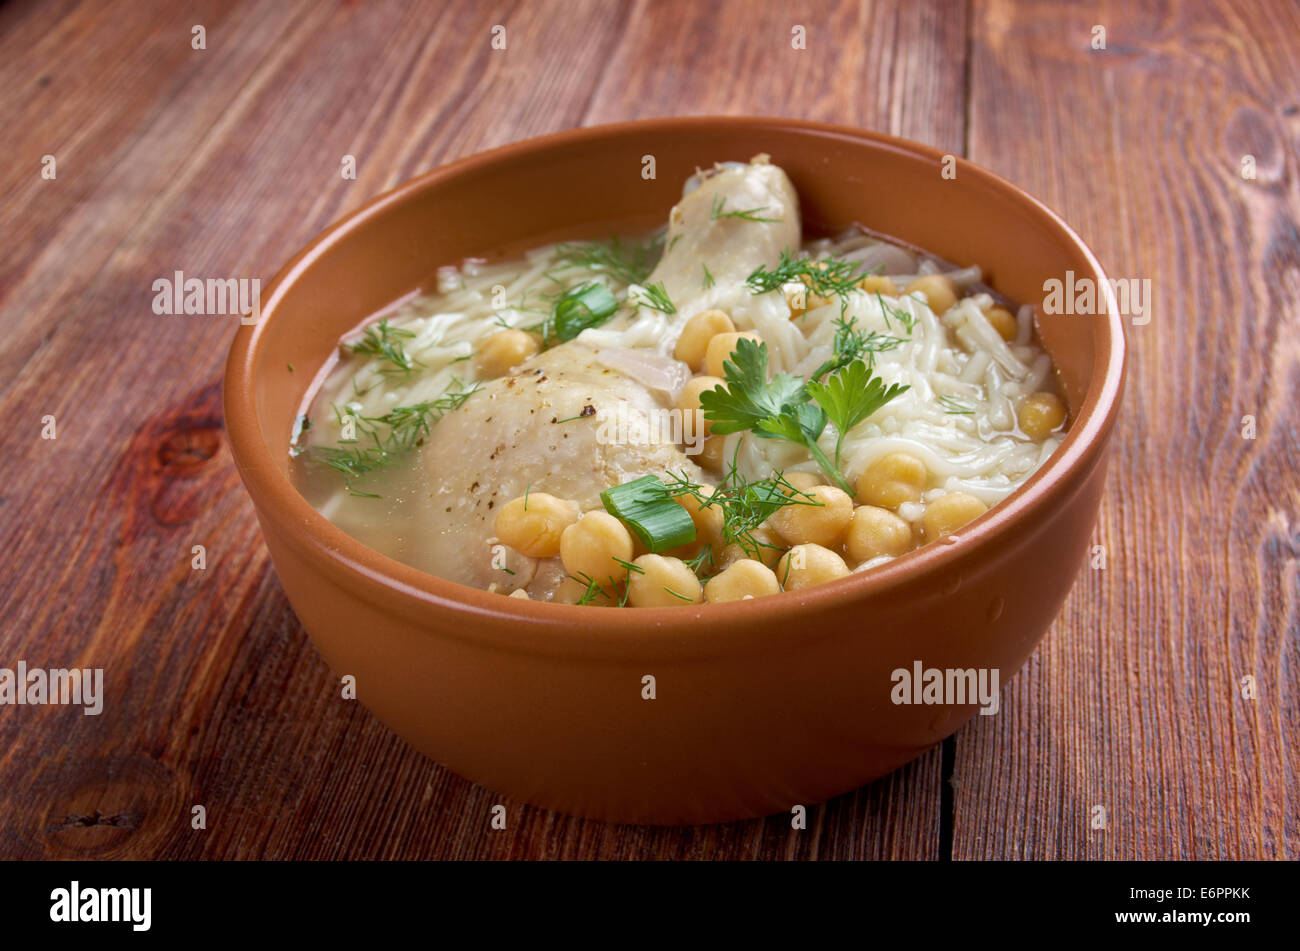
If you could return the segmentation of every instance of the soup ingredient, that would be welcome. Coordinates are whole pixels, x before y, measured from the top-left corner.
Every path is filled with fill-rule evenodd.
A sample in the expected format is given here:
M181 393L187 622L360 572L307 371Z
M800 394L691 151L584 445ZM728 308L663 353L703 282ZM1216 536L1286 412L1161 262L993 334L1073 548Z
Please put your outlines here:
M707 374L716 377L723 376L726 361L734 356L740 340L749 340L761 344L761 337L755 332L724 332L716 335L709 340L705 350L704 367Z
M635 286L633 290L629 295L629 301L638 307L645 307L669 315L677 313L677 309L669 297L663 283L659 282Z
M816 544L802 544L793 547L781 557L774 571L784 590L796 590L821 584L846 576L850 573L842 557L833 551Z
M533 329L541 334L544 346L575 339L584 330L599 326L613 316L619 306L610 289L602 284L593 281L568 290L558 297L548 319Z
M924 462L915 455L905 452L890 452L874 461L858 476L856 497L861 503L893 509L906 502L918 501L928 481L929 474Z
M992 306L983 312L985 317L1002 338L1005 341L1013 341L1017 335L1018 325L1016 320L1009 310L1000 306Z
M861 505L854 509L846 539L846 551L852 562L861 563L880 556L899 557L913 547L913 532L909 523L887 509L872 505Z
M565 571L572 577L602 586L616 584L624 577L626 564L633 556L633 540L627 529L619 519L603 511L589 511L564 530L560 539L560 555Z
M372 493L361 492L354 487L353 480L387 466L397 459L404 457L430 436L433 425L447 413L459 408L477 389L476 384L464 388L454 382L443 395L435 399L407 406L398 406L379 416L364 416L332 407L345 432L352 430L352 439L339 442L338 446L318 445L291 448L292 454L309 463L323 465L343 475L347 491L351 494L378 498ZM304 419L304 425L298 428L298 437L310 430L310 422Z
M987 511L987 506L977 498L965 492L955 491L941 496L928 504L922 518L922 522L927 540L934 540L951 534Z
M601 493L601 500L608 513L622 520L651 552L659 552L696 541L696 527L691 515L680 505L665 496L663 482L655 475L648 475L622 485L613 487Z
M504 544L523 554L535 558L552 557L560 553L561 533L579 520L580 510L576 502L560 499L546 493L528 493L507 503L496 516L494 527L497 538Z
M386 318L380 320L374 325L366 329L360 340L348 346L351 352L374 357L391 365L384 369L388 372L411 373L418 365L406 352L403 341L413 338L415 334L408 330L391 326Z
M674 349L674 356L697 372L702 369L708 344L716 335L735 332L735 325L726 313L717 309L710 309L701 312L690 318L685 325Z
M680 473L697 485L707 482L704 473L659 423L662 411L673 408L677 394L648 386L649 379L631 377L629 354L644 353L648 360L666 361L681 327L701 308L700 261L705 260L718 281L738 284L757 266L777 259L779 248L799 241L797 199L784 173L764 161L713 171L673 209L663 255L651 274L643 276L631 300L601 325L584 327L572 340L561 338L604 311L603 294L584 282L567 307L557 302L542 330L552 346L482 386L478 396L438 424L423 452L427 507L420 517L428 541L421 565L441 577L478 587L494 583L526 588L535 599L549 599L572 569L561 551L563 572L526 558L505 576L491 564L490 527L494 506L521 495L529 484L560 498L575 500L584 512L603 508L600 492L647 475ZM710 218L712 203L721 194L730 208L768 207L780 223ZM613 244L591 252L612 270L630 266L618 260ZM621 360L606 360L606 349L621 351ZM604 563L597 580L604 584L611 572ZM613 553L628 561L632 553Z
M814 504L778 473L764 479L746 480L732 464L719 486L700 485L683 474L673 473L665 481L665 493L678 501L696 520L698 539L721 543L723 547L736 544L750 557L767 562L769 551L780 553L781 549L774 536L763 527L775 513L787 506Z
M857 285L859 289L870 294L878 294L890 297L897 297L899 293L897 286L891 277L884 275L868 275L860 280Z
M849 495L838 487L823 485L808 489L805 496L809 504L787 506L777 511L770 519L771 526L782 540L790 545L813 543L829 548L838 548L843 541L853 514L853 503Z
M693 569L677 558L648 553L637 558L628 574L627 587L627 601L634 607L673 607L701 603L704 599L703 588Z
M744 281L755 295L784 289L788 285L800 283L814 296L823 300L838 298L843 306L847 303L848 295L868 273L859 263L842 259L820 260L807 257L796 257L790 250L791 245L783 250L778 264L773 268L761 266L749 274Z
M1018 421L1023 432L1032 439L1039 440L1044 438L1062 425L1065 421L1067 413L1064 403L1055 394L1048 392L1039 392L1030 396L1021 406L1018 415Z
M518 329L506 329L493 334L485 341L476 358L476 365L481 376L489 378L499 377L528 358L539 352L541 348L538 340L534 335Z
M710 603L736 601L767 596L779 593L781 589L775 573L760 561L741 558L710 579L704 586L705 600Z
M872 376L864 361L856 361L837 372L824 383L812 379L807 386L807 391L825 413L836 429L835 467L838 473L843 442L846 434L908 388L905 384L886 387L880 378Z
M676 407L682 411L687 434L705 433L711 433L712 424L703 414L699 396L703 392L724 386L724 380L715 376L702 375L695 377L686 383L677 400Z
M825 385L815 382L807 384L793 375L781 373L768 380L768 357L765 343L739 338L730 359L722 366L727 389L706 391L699 396L707 418L713 422L713 431L723 434L749 430L761 438L780 438L803 445L830 480L851 495L851 488L837 467L817 443L830 418L843 434L908 388L897 384L886 388L880 380L872 378L862 362L848 366Z
M904 293L909 294L919 292L924 296L931 311L936 315L942 315L956 303L958 297L956 288L952 280L944 275L934 274L918 277L905 288Z
M662 253L664 241L661 236L646 242L629 241L616 237L608 241L579 242L562 244L556 247L553 264L604 273L623 284L639 284L647 279Z

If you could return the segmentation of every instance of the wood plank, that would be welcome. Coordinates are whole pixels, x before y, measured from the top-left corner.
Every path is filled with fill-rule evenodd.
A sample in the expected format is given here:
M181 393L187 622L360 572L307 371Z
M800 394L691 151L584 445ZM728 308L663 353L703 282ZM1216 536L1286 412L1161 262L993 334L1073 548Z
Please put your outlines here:
M1300 76L1294 67L1300 18L1294 5L1209 3L1157 7L1111 2L1086 8L990 0L976 3L972 23L970 157L1030 190L1060 212L1091 244L1112 277L1151 279L1155 312L1149 325L1132 327L1129 386L1097 539L1108 551L1106 570L1086 570L1044 644L1004 696L1003 713L958 733L955 762L955 858L1297 858L1297 775L1300 771L1297 559L1300 555L1299 410L1300 169L1296 161ZM1242 180L1240 159L1249 152L1258 160L1258 179ZM1107 30L1105 51L1090 50L1091 29L1100 23ZM1259 699L1242 699L1240 678L1254 676ZM1258 419L1258 439L1242 439L1242 416ZM1105 830L1090 827L1095 805L1108 811Z
M787 19L773 7L762 18L770 37L752 39L748 4L724 3L704 22L712 57L677 87L663 87L663 62L684 62L700 51L700 36L682 28L682 12L657 4L457 4L436 11L405 5L216 5L165 17L148 5L78 5L64 9L56 32L29 6L0 10L0 75L45 91L5 106L22 130L2 225L16 239L1 262L0 413L17 423L0 431L6 478L0 508L0 648L32 665L105 667L108 710L98 718L51 707L0 718L0 854L19 857L934 857L937 848L938 752L878 783L812 811L810 831L794 835L782 818L700 830L633 829L587 823L510 803L510 832L490 833L486 813L498 798L416 755L360 708L339 700L332 676L310 646L279 591L223 440L216 383L232 327L218 319L166 320L150 313L152 279L169 273L267 277L317 230L375 193L441 161L518 138L589 122L669 111L768 111L874 124L953 148L961 143L964 24L928 4L893 13L846 4L816 5L807 20L811 48L773 69L759 68L789 44ZM49 148L68 156L55 185L31 172ZM208 57L188 49L189 20L208 24ZM509 50L494 54L487 42L492 24L508 25ZM58 416L58 440L34 439L43 413ZM358 156L357 181L338 176L342 154ZM207 546L208 569L190 570L191 545ZM207 808L207 831L189 828L193 804ZM40 86L56 46L60 65L52 83ZM758 70L763 84L749 85L742 71Z

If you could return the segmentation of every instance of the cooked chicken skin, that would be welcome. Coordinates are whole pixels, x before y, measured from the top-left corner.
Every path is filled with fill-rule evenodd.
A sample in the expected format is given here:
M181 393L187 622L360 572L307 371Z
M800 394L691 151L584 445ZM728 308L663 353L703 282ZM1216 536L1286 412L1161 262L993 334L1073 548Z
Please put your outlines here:
M664 254L647 282L662 282L680 314L690 315L695 311L694 302L704 295L701 281L702 263L706 263L718 287L743 282L759 264L775 265L784 249L797 250L802 236L797 194L784 171L768 162L767 156L757 156L750 164L719 166L698 176L699 185L671 210Z
M493 525L501 506L531 490L577 501L583 511L601 507L599 492L647 474L682 473L699 482L711 481L651 417L656 410L669 409L676 394L652 389L607 366L581 336L527 360L505 376L485 383L475 395L437 425L422 454L429 477L430 569L438 576L480 588L525 588L532 599L550 600L565 577L558 558L536 560L512 551L505 552L507 571L501 570L502 549L497 548ZM748 165L718 167L672 210L665 254L647 283L662 282L678 309L664 345L670 351L686 319L700 309L702 260L718 282L740 282L760 264L774 264L783 249L798 247L800 231L797 198L785 174L763 156ZM646 434L645 440L611 440L608 435L619 420ZM767 222L725 216L728 211L754 211Z

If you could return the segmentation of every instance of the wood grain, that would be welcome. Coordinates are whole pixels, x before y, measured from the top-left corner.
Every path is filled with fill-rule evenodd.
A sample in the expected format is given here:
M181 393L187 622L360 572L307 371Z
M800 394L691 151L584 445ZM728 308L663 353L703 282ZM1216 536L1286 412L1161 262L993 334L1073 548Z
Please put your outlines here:
M1296 456L1297 132L1294 8L1202 16L1126 3L1089 11L1016 3L747 3L212 3L12 3L0 8L0 121L12 138L0 171L0 460L0 665L104 667L108 701L99 718L58 707L0 708L0 857L323 858L646 858L1282 857L1297 856L1297 501ZM1004 716L979 719L948 742L951 803L940 749L875 784L811 810L808 831L793 833L782 818L693 830L603 826L508 802L509 829L491 832L488 809L501 799L416 755L358 706L344 701L284 600L224 443L217 381L234 326L221 318L160 319L150 310L152 280L172 273L269 278L314 233L384 189L440 163L509 141L583 124L674 113L763 113L817 118L889 131L970 156L1039 194L1077 225L1115 274L1155 281L1156 317L1134 333L1130 399L1098 539L1110 552L1106 572L1086 572L1046 642L1004 694ZM1259 680L1259 700L1238 701L1233 686L1247 672ZM1237 163L1245 150L1258 156L1259 179L1242 182ZM1091 23L1108 25L1109 51L1088 50ZM1107 805L1109 829L1087 829L1092 803ZM1257 415L1259 438L1240 440L1240 416ZM58 439L39 438L44 414L58 418ZM495 24L507 26L507 50L490 49ZM206 546L207 570L190 570L195 544ZM44 154L59 162L54 182L39 176ZM792 26L806 27L808 49L791 49ZM206 807L207 830L190 828L193 805ZM339 176L343 155L356 157L356 181ZM193 25L206 26L207 50L191 48Z
M1297 660L1300 535L1300 412L1300 306L1300 162L1300 73L1293 67L1300 35L1300 10L1288 4L1117 4L1068 9L999 2L979 5L972 21L969 156L1037 194L1081 231L1113 278L1150 279L1153 305L1150 324L1130 327L1131 359L1126 408L1096 541L1108 551L1105 570L1085 570L1062 614L1023 674L1005 694L1004 714L962 731L956 737L954 857L1274 859L1300 857L1300 671ZM1258 438L1242 439L1242 417L1258 419ZM1242 156L1256 157L1257 179L1242 179ZM1090 48L1095 25L1106 27L1106 50ZM1241 678L1257 682L1258 700L1243 699ZM1106 828L1092 828L1096 806L1106 809Z

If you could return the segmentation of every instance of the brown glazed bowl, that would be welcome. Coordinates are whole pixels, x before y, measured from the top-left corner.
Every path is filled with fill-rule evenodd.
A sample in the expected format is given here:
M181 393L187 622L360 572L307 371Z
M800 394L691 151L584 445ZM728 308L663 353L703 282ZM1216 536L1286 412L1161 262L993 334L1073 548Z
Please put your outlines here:
M594 237L661 224L694 169L765 152L788 172L800 196L806 233L828 233L858 222L960 264L980 264L994 288L1019 302L1042 303L1044 282L1070 272L1108 286L1094 255L1055 214L1006 181L960 160L955 181L941 177L942 155L933 149L856 129L774 118L693 117L651 120L574 130L496 149L440 168L379 197L317 238L282 270L266 293L260 321L239 330L228 359L224 400L231 447L286 595L321 654L337 675L355 675L358 700L415 748L472 781L537 806L610 821L667 824L703 823L753 817L817 803L888 773L953 733L977 707L891 703L896 668L996 668L1005 686L1055 618L1081 566L1094 527L1123 380L1124 340L1120 315L1040 317L1039 334L1057 364L1073 423L1059 450L1025 485L949 542L932 544L886 565L818 587L740 603L648 609L578 607L511 599L435 578L378 554L333 526L296 492L288 472L290 428L313 378L344 334L383 306L429 283L435 268L470 256L495 257L560 238ZM654 156L655 178L643 179L644 156Z

